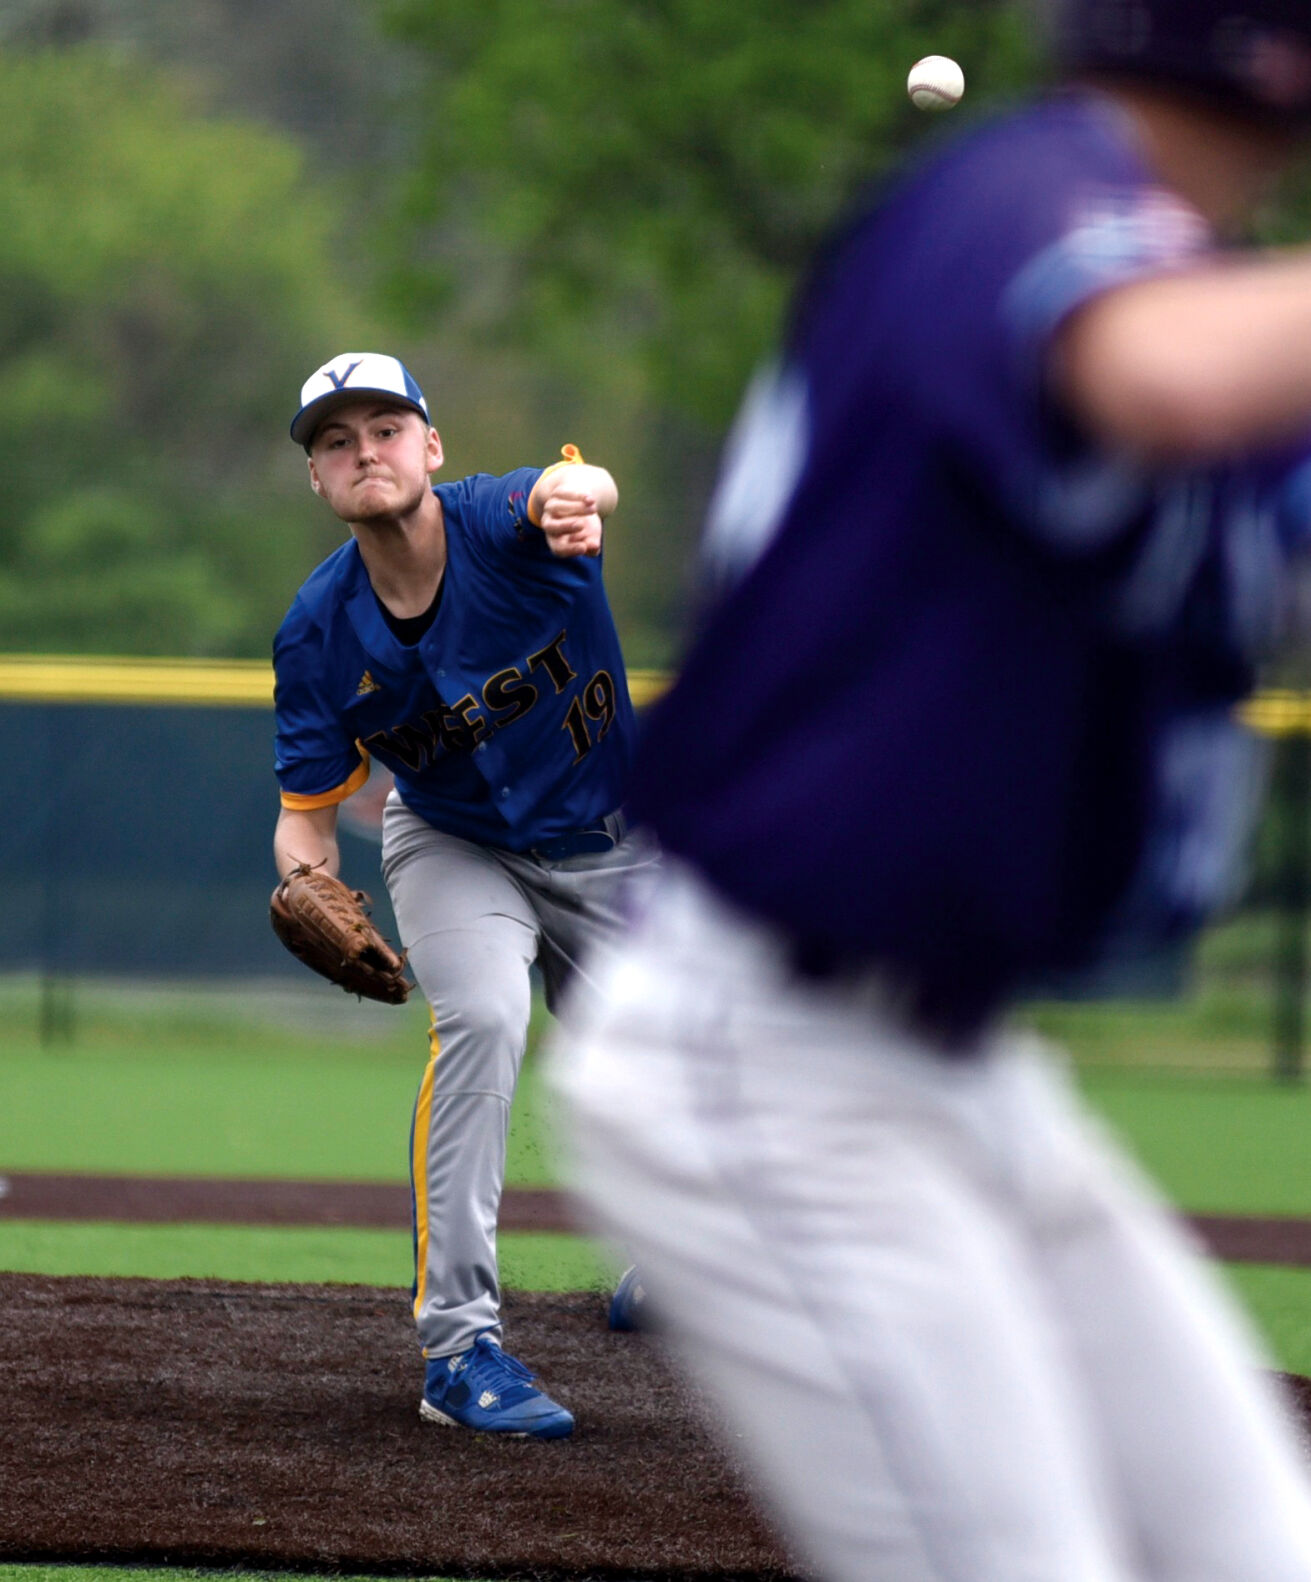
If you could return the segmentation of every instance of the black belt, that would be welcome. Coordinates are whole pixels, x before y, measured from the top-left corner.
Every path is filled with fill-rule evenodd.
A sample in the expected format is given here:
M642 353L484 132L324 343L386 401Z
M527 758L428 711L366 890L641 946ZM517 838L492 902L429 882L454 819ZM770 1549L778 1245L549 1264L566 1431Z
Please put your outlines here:
M557 861L580 855L604 853L614 849L628 834L628 821L622 811L616 811L593 825L542 842L529 849L528 854L540 860Z

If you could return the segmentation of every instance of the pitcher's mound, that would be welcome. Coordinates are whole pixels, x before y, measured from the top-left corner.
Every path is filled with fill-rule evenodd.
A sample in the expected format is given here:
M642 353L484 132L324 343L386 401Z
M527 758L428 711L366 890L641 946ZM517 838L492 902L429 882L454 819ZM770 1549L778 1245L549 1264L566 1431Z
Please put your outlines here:
M578 1419L571 1439L547 1443L505 1440L422 1424L417 1411L422 1372L404 1294L375 1288L64 1278L0 1274L0 1375L4 1380L4 1432L0 1436L0 1559L88 1561L489 1577L788 1578L798 1571L753 1508L735 1465L708 1433L696 1395L670 1371L651 1337L610 1333L599 1294L506 1293L506 1343Z

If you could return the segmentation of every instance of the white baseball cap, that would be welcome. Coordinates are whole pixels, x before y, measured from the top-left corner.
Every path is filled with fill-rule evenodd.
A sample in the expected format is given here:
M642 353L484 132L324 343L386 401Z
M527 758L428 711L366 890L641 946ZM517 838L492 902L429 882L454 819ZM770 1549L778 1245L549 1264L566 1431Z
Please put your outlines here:
M315 431L332 409L364 396L375 395L412 408L430 424L431 420L422 390L404 365L395 357L377 353L343 353L321 366L303 384L300 395L301 406L291 424L291 439L308 450Z

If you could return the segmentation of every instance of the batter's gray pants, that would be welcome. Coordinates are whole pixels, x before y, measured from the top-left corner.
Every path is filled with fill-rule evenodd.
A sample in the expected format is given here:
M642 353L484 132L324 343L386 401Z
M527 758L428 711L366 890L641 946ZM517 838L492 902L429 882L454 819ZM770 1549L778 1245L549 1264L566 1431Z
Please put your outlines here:
M425 1357L445 1356L468 1348L480 1332L501 1338L496 1229L505 1168L509 1113L525 1047L531 1000L529 968L537 961L551 1010L588 949L617 926L610 895L619 877L655 865L653 847L632 834L610 852L550 861L471 843L435 829L392 795L384 809L382 867L410 967L432 1010L431 1052L416 1101L411 1146L416 1262L414 1313Z

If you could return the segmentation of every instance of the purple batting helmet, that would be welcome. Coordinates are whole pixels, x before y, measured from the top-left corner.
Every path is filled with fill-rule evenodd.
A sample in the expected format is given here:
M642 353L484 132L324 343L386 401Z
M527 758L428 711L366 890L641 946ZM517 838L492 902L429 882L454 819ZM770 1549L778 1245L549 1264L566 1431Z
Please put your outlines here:
M1052 52L1065 73L1102 72L1168 84L1233 112L1289 126L1311 125L1311 0L1052 0Z

